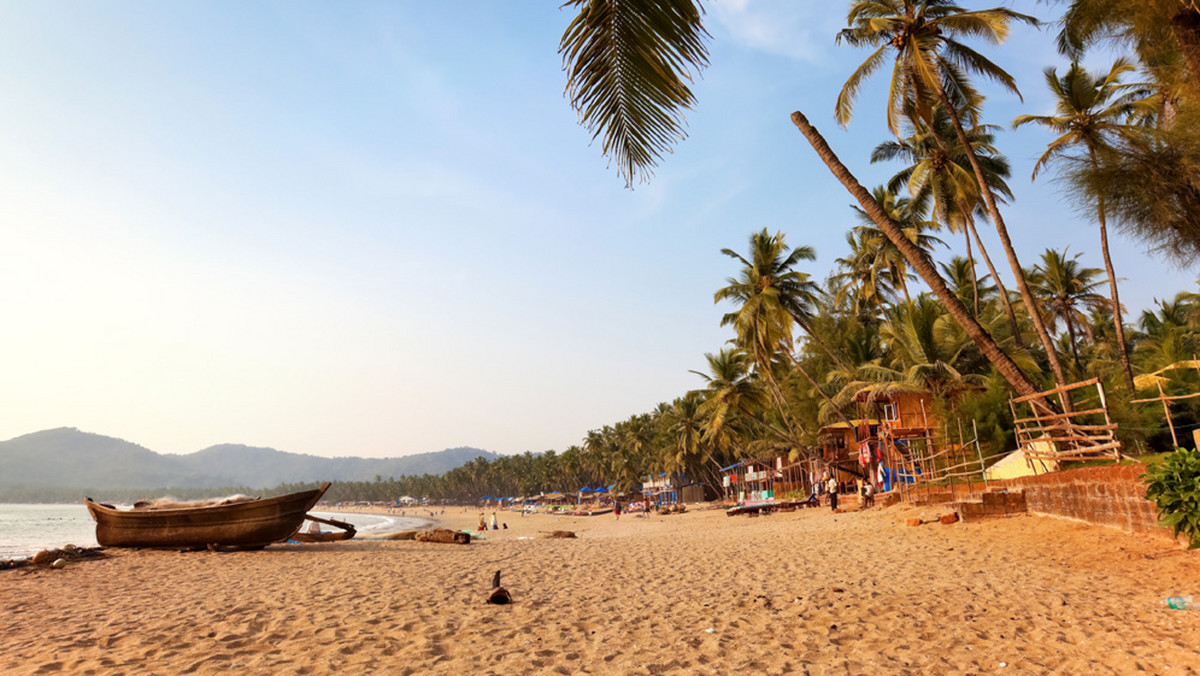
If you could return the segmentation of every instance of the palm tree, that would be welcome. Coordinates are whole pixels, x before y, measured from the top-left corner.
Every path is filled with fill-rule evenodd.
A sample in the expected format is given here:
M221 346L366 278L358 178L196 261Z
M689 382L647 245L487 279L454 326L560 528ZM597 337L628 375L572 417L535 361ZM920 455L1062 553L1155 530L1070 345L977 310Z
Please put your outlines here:
M897 381L913 385L917 385L939 398L946 398L960 391L966 386L982 384L982 375L963 373L971 345L964 335L951 329L952 323L937 302L926 294L922 294L914 301L895 308L881 329L881 336L898 368L896 372L903 375Z
M852 206L861 224L855 228L861 247L874 251L873 266L894 290L898 288L906 301L912 301L907 282L917 278L909 272L910 266L900 251L888 239L861 208ZM943 241L924 232L930 223L925 217L925 199L899 197L894 190L884 186L877 186L871 194L884 211L899 225L906 238L930 257L935 244L946 245Z
M1104 282L1095 280L1103 271L1098 268L1081 267L1078 260L1081 253L1069 258L1065 252L1048 249L1041 255L1041 263L1036 266L1031 277L1031 283L1041 302L1040 307L1049 326L1056 331L1060 323L1065 326L1077 373L1081 370L1078 349L1079 332L1090 333L1090 325L1084 310L1108 306L1107 299L1093 290Z
M737 457L739 450L745 446L747 434L753 418L766 402L763 391L750 369L752 361L744 351L733 349L724 349L714 354L705 354L710 373L692 372L704 378L706 399L698 411L704 420L703 439L714 462L726 461Z
M810 329L810 323L821 291L808 274L794 268L801 260L814 261L816 256L813 248L804 246L789 250L781 231L771 236L765 228L749 237L751 259L747 259L732 249L722 249L722 253L738 261L743 266L739 278L727 278L727 286L714 294L714 301L728 300L743 304L774 306L762 314L755 306L740 320L741 310L722 317L722 326L733 324L740 334L748 327L743 322L752 318L764 319L775 313L776 319L783 320L777 313L784 312L836 363L840 364L842 360L825 342L816 337Z
M899 139L899 119L903 116L931 127L935 108L940 104L946 112L973 171L989 215L1002 242L1024 303L1032 309L1034 301L986 174L967 136L959 113L964 111L973 123L979 98L967 80L965 70L992 80L1020 96L1011 75L958 40L959 36L981 37L997 45L1007 38L1010 23L1019 20L1036 26L1037 19L1004 8L970 11L955 6L948 0L859 0L852 5L848 15L848 27L839 32L838 41L845 41L852 46L875 46L875 50L848 79L838 97L834 115L844 127L852 116L854 98L863 83L886 59L889 49L895 49L896 55L887 107L889 128ZM1066 385L1066 379L1047 328L1032 310L1031 321L1047 353L1057 385Z
M893 300L897 295L890 278L877 263L879 251L876 241L864 230L855 228L845 234L850 255L834 259L840 271L830 278L838 285L838 302L849 301L856 315L875 321L882 309Z
M1055 115L1021 115L1013 121L1014 128L1031 123L1038 124L1059 134L1035 164L1033 179L1047 163L1077 147L1081 148L1093 168L1099 168L1099 153L1111 149L1113 140L1139 133L1144 128L1127 123L1130 118L1152 112L1146 109L1154 105L1144 84L1121 84L1121 77L1135 69L1133 63L1119 58L1104 76L1093 76L1075 61L1061 78L1054 67L1044 70L1046 82L1056 99ZM1098 193L1095 197L1102 253L1107 274L1118 350L1127 391L1134 392L1132 371L1127 352L1118 286L1109 250L1104 195Z
M750 355L760 372L768 381L786 426L794 436L798 433L790 418L782 391L774 375L773 362L782 349L791 351L793 312L802 312L797 306L806 305L805 298L816 294L816 286L806 274L794 269L799 260L815 260L815 252L809 247L788 248L781 233L771 234L765 229L750 236L751 259L747 259L729 248L721 252L743 264L738 278L726 278L727 285L714 293L714 304L728 299L738 305L736 309L722 316L721 326L732 325L736 332L735 343Z
M982 304L988 303L990 298L997 295L997 287L989 284L990 274L979 279L972 269L973 264L969 259L959 256L954 256L949 263L939 263L943 275L951 285L955 294L964 304L978 308Z
M987 215L980 191L968 158L959 142L946 111L938 105L933 112L932 123L903 139L881 143L872 151L871 162L897 159L909 162L909 166L896 173L889 182L889 188L896 189L903 183L912 195L922 199L927 195L932 202L935 215L951 232L963 231L971 274L975 272L971 244L973 238L992 278L1000 289L1002 303L1018 346L1023 345L1019 325L1007 293L975 225L975 214ZM1012 197L1005 179L1009 176L1009 163L993 144L993 125L974 125L966 134L992 190L1003 199ZM979 307L975 305L975 315L979 314Z
M735 310L723 316L721 326L733 325L737 334L735 342L750 354L762 375L771 385L786 426L791 430L793 440L799 436L787 411L787 404L774 373L774 358L780 355L807 380L821 397L828 398L818 383L794 357L792 323L803 325L809 317L819 289L806 273L793 269L802 260L815 260L815 252L809 247L789 248L782 233L771 234L765 229L750 236L751 258L747 259L731 249L723 249L722 253L740 262L743 266L738 278L727 278L727 285L714 294L715 304L727 299L739 304ZM831 350L826 349L832 358L840 362Z
M1059 51L1076 59L1090 46L1106 38L1132 46L1141 61L1164 88L1164 101L1169 106L1175 102L1175 89L1190 89L1193 97L1200 98L1200 8L1194 0L1139 0L1133 3L1114 0L1071 0L1062 21L1062 30L1058 36Z
M1143 311L1139 321L1140 331L1134 337L1134 352L1144 372L1151 372L1175 362L1193 358L1200 349L1200 328L1196 320L1200 305L1195 294L1179 293L1171 301L1159 300L1157 310L1150 309Z
M1019 395L1035 394L1039 389L1011 356L1002 349L988 330L980 324L947 285L934 266L913 243L906 238L900 226L891 219L831 149L826 140L799 110L791 114L792 121L833 175L855 199L863 210L905 257L942 303L950 315L978 347L986 359L994 365L998 372Z

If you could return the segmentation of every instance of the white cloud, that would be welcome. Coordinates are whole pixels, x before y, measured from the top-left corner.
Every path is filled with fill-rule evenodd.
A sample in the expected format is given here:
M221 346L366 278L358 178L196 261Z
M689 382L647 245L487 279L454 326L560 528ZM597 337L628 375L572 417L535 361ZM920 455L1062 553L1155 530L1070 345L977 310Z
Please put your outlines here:
M834 32L843 26L846 8L843 3L806 0L719 0L710 7L711 15L734 41L748 48L807 62L820 61L832 45Z

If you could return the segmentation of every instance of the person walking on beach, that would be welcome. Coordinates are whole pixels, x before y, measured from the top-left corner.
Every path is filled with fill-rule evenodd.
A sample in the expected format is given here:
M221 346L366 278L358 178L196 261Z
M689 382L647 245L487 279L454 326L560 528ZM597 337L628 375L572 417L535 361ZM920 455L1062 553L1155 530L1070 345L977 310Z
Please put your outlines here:
M621 506L619 501L614 501L614 508L615 520L619 520L621 512Z
M838 483L835 477L831 476L827 484L827 488L829 495L831 510L832 511L836 512L838 500Z
M491 530L499 530L498 525L497 514L494 510L491 515Z

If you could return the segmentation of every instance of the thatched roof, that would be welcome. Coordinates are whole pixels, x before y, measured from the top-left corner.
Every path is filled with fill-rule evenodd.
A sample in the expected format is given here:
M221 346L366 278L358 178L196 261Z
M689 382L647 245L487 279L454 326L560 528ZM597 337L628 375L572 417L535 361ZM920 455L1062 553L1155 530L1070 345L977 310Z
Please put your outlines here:
M1152 373L1139 375L1134 378L1134 384L1136 389L1145 389L1167 384L1170 379L1162 374L1175 369L1193 368L1200 369L1200 361L1196 360L1185 360L1170 364Z
M831 432L837 430L850 429L850 426L843 422L838 422L821 427L819 433ZM851 421L854 425L856 427L864 422L868 423L870 425L879 425L881 421L877 419L855 419Z

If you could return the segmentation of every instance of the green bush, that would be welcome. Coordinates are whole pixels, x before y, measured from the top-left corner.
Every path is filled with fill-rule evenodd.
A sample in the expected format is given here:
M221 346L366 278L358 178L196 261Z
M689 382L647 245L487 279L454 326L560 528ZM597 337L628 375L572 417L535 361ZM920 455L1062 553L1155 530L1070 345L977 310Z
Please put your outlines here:
M1190 549L1200 548L1200 450L1178 448L1173 452L1165 455L1162 461L1149 466L1145 478L1147 487L1146 498L1156 503L1161 524L1171 528L1176 538L1181 532L1187 536Z

